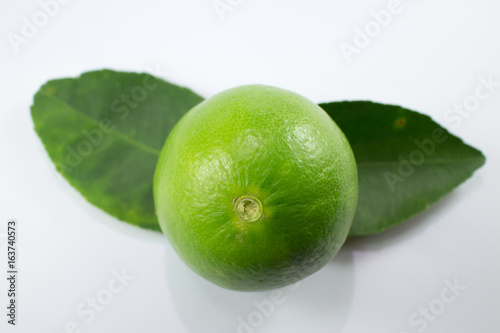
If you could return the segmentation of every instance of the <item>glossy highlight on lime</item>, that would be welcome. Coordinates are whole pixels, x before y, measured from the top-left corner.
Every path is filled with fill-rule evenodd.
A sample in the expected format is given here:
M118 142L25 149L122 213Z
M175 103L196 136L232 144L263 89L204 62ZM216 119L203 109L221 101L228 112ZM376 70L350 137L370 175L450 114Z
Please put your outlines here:
M358 191L356 165L350 145L342 132L327 114L314 103L301 96L286 90L262 85L251 85L227 90L201 103L189 111L173 129L161 153L156 170L154 182L155 206L161 228L178 254L191 269L211 282L226 288L245 291L265 290L282 287L295 282L322 268L337 252L347 237L356 209Z

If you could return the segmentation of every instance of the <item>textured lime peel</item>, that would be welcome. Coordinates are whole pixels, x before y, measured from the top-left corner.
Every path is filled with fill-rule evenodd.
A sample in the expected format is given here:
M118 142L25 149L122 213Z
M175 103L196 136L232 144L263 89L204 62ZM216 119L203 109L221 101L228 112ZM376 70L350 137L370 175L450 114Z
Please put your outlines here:
M156 170L154 185L155 206L162 229L181 258L196 272L210 281L223 287L243 291L258 291L279 288L293 283L315 272L328 263L344 243L352 224L358 196L357 168L349 143L341 131L327 114L314 103L294 93L274 87L253 85L234 88L218 94L194 107L175 126L164 145Z
M235 210L236 213L241 220L245 222L256 222L260 220L263 216L263 208L262 204L259 199L254 196L250 195L244 195L236 200L234 204Z

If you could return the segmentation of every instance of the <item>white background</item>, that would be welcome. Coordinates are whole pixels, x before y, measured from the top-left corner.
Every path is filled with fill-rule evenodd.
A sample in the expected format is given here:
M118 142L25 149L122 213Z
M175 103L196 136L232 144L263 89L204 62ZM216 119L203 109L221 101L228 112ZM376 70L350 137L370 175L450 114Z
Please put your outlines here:
M73 321L79 326L75 332L93 333L124 332L224 333L237 332L238 318L258 324L239 332L276 332L411 333L420 331L441 333L498 332L500 324L500 243L499 239L500 157L499 153L500 87L459 124L445 119L445 111L474 93L481 77L500 80L500 4L489 0L467 1L401 1L403 10L348 63L340 48L341 42L353 43L356 27L363 29L373 18L369 13L387 8L389 1L265 0L232 0L235 9L225 13L222 21L209 0L174 1L74 0L60 7L58 13L15 51L8 38L9 33L21 35L24 17L30 21L42 9L36 0L1 0L0 22L0 208L1 234L9 217L19 221L19 302L18 327L7 327L4 306L7 301L4 273L0 273L0 332L65 332L66 325ZM258 314L254 301L267 303L273 292L243 293L225 290L206 282L185 267L162 235L123 224L89 204L58 174L35 133L29 111L33 95L43 83L52 78L77 76L83 72L102 68L151 72L179 85L187 86L206 97L236 85L259 83L287 88L318 102L352 99L398 104L427 114L488 156L487 164L445 199L417 217L382 234L348 241L334 260L320 271L293 288L284 288L282 300L266 318ZM113 271L124 270L135 278L87 323L75 308L103 291L113 279ZM437 306L447 283L455 280L467 287L438 315L415 326L408 319L422 307ZM2 244L0 256L4 272L5 255Z

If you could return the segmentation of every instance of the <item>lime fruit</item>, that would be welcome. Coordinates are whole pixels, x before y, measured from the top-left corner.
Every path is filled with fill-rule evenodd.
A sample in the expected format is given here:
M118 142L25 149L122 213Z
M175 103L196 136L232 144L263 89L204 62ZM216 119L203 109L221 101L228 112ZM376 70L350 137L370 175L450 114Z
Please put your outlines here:
M191 269L216 284L229 289L252 291L278 288L298 281L323 267L337 252L346 239L353 220L357 202L357 172L355 160L347 139L330 117L316 104L297 94L278 88L259 85L250 85L227 90L201 103L188 112L173 129L161 153L155 174L154 189L155 205L161 228L178 254Z

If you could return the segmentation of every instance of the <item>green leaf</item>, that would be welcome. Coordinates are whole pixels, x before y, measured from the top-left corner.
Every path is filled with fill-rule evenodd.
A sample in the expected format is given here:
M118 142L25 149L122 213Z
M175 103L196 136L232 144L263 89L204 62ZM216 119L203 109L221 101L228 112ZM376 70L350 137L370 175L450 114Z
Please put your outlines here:
M126 73L104 70L85 73L78 78L61 79L48 82L36 93L31 111L35 128L56 168L88 201L121 220L147 229L160 230L155 214L152 193L152 184L155 167L161 149L171 129L182 116L203 99L188 89L173 85L147 74Z
M350 236L365 235L377 233L400 223L412 216L426 209L471 176L473 172L484 164L485 158L481 152L467 145L460 139L452 135L429 117L401 107L362 101L319 104L330 115L346 135L352 147L358 165L359 191L358 208Z

